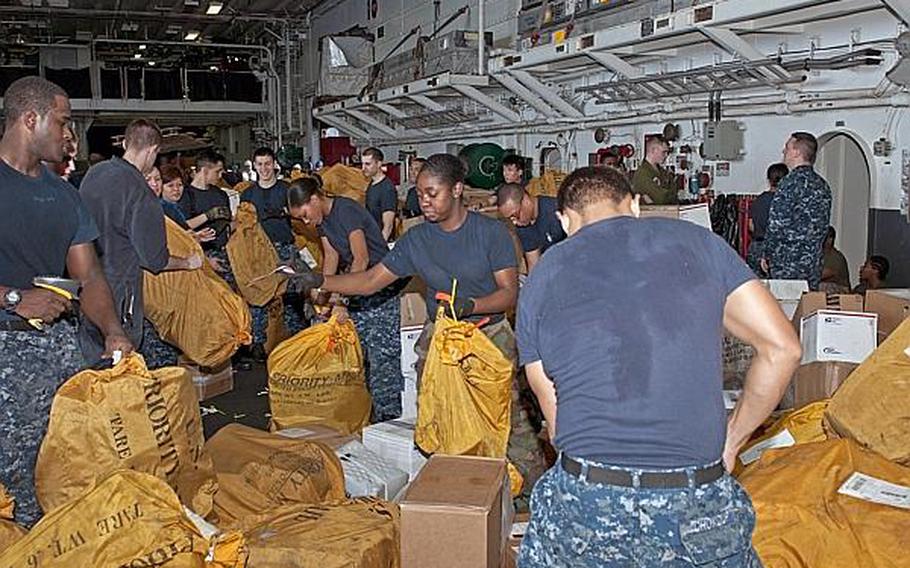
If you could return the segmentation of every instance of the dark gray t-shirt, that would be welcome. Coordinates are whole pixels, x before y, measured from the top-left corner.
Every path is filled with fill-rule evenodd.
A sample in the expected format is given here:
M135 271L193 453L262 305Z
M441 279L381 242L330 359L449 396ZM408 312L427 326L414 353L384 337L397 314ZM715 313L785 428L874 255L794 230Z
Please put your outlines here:
M363 206L350 199L342 197L335 197L329 215L324 218L322 224L317 227L318 234L322 237L326 237L329 242L338 253L340 258L339 270L347 268L354 262L349 238L351 233L357 230L363 231L369 254L369 268L380 262L385 256L389 250L375 221Z
M538 250L542 253L551 246L565 239L566 235L556 215L557 207L557 202L555 198L541 195L538 199L538 216L534 223L525 227L515 227L524 252L529 252Z
M0 222L0 285L22 289L33 289L32 281L35 276L63 276L66 269L66 258L71 246L93 242L98 236L98 229L75 188L47 168L42 166L40 177L33 178L21 173L0 159L0 208L3 218ZM0 321L19 318L0 309Z
M382 228L382 214L387 211L397 211L397 194L394 186L388 177L384 177L380 182L371 184L368 189L366 195L366 207L370 214L374 219L379 227Z
M125 330L136 346L142 340L143 302L143 269L156 274L165 268L169 259L163 210L158 198L154 196L141 172L128 162L115 157L110 160L95 165L88 171L80 186L80 194L100 230L100 237L97 242L98 255L113 296L115 308ZM104 345L100 332L86 319L80 334L84 354L89 361L99 358Z
M219 188L212 186L204 190L190 185L185 187L184 192L178 204L186 219L191 219L206 212L213 207L230 207L230 200L227 194ZM224 220L206 221L197 230L211 228L216 232L216 239L201 244L205 251L224 249L230 237L230 221Z
M569 455L621 466L676 467L706 464L720 459L725 439L725 413L722 394L722 359L723 311L728 295L755 276L730 246L713 233L688 222L668 219L619 217L595 223L550 249L536 266L521 292L518 309L517 336L521 365L541 361L556 390L558 404L555 445Z
M251 202L256 208L257 216L263 229L273 243L284 244L294 243L294 237L289 219L283 210L287 204L287 195L288 185L279 180L274 185L267 189L262 188L257 182L242 192L241 197L241 202Z
M435 298L438 291L451 293L453 280L457 279L457 296L467 298L480 298L491 294L497 290L494 272L517 267L515 251L509 232L502 223L475 212L468 212L467 218L460 228L452 232L443 231L437 223L425 222L408 230L382 262L388 270L400 278L419 275L427 285L427 305L430 318L435 319L437 303Z

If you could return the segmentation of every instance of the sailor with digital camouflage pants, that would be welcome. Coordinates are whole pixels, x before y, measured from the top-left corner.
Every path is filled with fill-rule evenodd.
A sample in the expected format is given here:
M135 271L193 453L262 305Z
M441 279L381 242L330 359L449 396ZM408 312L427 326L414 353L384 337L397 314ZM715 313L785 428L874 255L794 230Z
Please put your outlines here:
M0 418L0 481L16 500L16 521L30 527L42 515L34 491L34 469L39 447L46 431L51 403L59 385L81 369L82 358L77 339L77 328L69 300L51 291L33 286L33 279L39 276L61 277L65 273L81 284L80 303L83 315L102 332L105 356L118 350L128 354L133 347L119 323L111 295L92 242L100 235L91 216L74 188L41 163L64 160L63 134L70 120L70 102L62 88L38 77L27 77L14 82L4 93L5 131L0 144L0 209L5 217L0 226ZM29 321L44 322L44 331L39 331Z
M323 194L317 180L312 178L303 178L293 181L288 191L288 208L292 215L308 224L315 225L320 236L324 253L323 274L330 277L343 272L360 275L380 263L390 252L378 225L366 209L355 201L342 197L331 197ZM399 284L394 284L369 294L351 298L349 309L365 354L367 384L373 400L373 421L384 421L401 416L400 397L404 382L401 372L399 327L400 319ZM348 317L348 310L336 295L333 313L342 321ZM295 290L299 280L291 279L289 291Z
M814 169L818 146L815 136L805 132L794 132L788 140L783 151L783 161L791 170L780 182L771 203L768 225L764 243L764 255L761 261L762 268L773 279L807 280L810 290L818 290L821 282L824 262L824 246L831 217L832 195L829 185Z
M742 444L777 405L801 356L796 334L774 299L732 249L712 232L683 221L659 218L635 219L632 189L623 174L610 168L581 168L568 176L558 192L558 207L568 238L547 251L530 275L519 298L517 332L520 357L561 456L554 467L540 479L533 490L530 523L517 559L519 568L607 567L675 567L752 568L762 566L750 543L755 519L749 496L728 473ZM757 350L742 396L728 423L722 397L721 335L724 328ZM699 293L680 297L679 289L699 289Z

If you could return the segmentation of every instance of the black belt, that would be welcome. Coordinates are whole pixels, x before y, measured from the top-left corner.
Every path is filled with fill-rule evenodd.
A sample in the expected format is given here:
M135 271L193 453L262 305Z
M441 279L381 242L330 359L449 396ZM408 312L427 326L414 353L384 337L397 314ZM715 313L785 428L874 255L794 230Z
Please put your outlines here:
M29 323L23 320L0 320L0 331L13 332L35 332L39 331Z
M642 472L639 476L639 487L659 489L682 488L689 487L689 475L683 471L677 472ZM633 474L627 471L588 466L586 480L592 483L629 487L634 487ZM721 462L712 466L694 470L694 479L695 485L702 485L716 481L724 475L725 469ZM583 464L563 454L561 460L561 465L566 472L575 477L580 477L583 470Z

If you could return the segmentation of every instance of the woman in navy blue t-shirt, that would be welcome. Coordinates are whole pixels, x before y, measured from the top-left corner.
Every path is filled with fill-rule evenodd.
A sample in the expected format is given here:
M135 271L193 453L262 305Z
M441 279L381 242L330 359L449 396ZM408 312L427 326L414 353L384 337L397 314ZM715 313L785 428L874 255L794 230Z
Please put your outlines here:
M364 272L380 262L389 250L376 221L362 205L348 198L325 196L317 179L302 178L292 182L288 190L288 208L292 217L316 226L323 248L323 275ZM400 365L400 339L398 331L400 322L399 286L392 286L368 296L350 298L349 308L344 307L345 301L337 295L325 300L333 305L333 313L343 319L347 317L348 308L366 352L367 382L373 398L375 422L386 420L400 416L400 392L404 386Z

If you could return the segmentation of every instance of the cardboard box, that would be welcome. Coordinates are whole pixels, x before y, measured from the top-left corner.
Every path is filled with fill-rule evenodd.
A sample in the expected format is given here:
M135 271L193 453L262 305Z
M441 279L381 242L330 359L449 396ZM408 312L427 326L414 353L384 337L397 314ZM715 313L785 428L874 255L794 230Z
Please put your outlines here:
M402 418L368 426L362 430L363 445L395 467L408 473L409 479L413 480L427 462L427 458L417 449L414 442L416 417L413 421Z
M513 511L505 460L468 456L452 456L434 455L409 487L400 503L402 568L499 568L504 557L512 523Z
M858 364L839 362L816 362L800 366L793 378L782 405L785 408L800 408L810 403L830 398L851 373L857 368Z
M409 475L356 440L353 440L336 450L336 454L341 462L344 473L346 493L352 497L373 496L388 500L395 499L407 485L409 480Z
M879 316L878 325L878 337L879 343L887 338L910 314L910 289L881 289L867 291L865 298L865 311L875 313Z
M521 543L526 532L530 517L530 513L516 513L514 517L503 564L503 568L517 568L519 551Z
M417 341L423 330L427 319L427 308L424 294L417 292L405 291L401 296L401 315L400 335L401 349L401 372L407 378L412 378L416 380L416 364L418 359L415 349Z
M678 219L688 221L713 231L710 216L710 210L707 203L698 203L690 205L645 205L641 206L641 217L645 218L650 217L660 217Z
M182 356L178 360L179 365L188 371L193 383L199 402L204 401L233 390L234 382L234 374L232 365L230 360L217 367L200 367Z
M825 309L852 312L864 312L864 300L861 295L851 294L827 294L823 292L806 292L802 296L795 312L792 318L795 328L799 331L801 326L801 321L804 317L808 316L817 311Z
M827 361L834 362L862 363L877 347L877 314L828 310L820 310L802 319L801 326L801 336L803 351L802 364Z
M401 220L401 225L399 235L403 235L410 229L424 222L424 218L422 215L417 217L405 219Z

